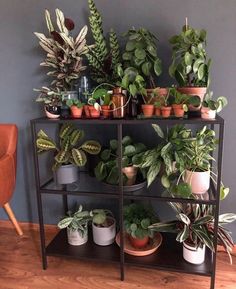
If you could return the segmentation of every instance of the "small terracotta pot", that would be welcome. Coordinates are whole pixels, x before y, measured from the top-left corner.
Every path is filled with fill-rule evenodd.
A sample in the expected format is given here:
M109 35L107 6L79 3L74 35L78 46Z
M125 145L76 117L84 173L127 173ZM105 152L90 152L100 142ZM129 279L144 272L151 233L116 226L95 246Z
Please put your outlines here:
M161 113L163 118L167 118L170 117L171 112L172 108L173 107L167 107L163 106L162 108L161 106Z
M78 107L73 105L73 106L70 107L72 117L75 118L80 118L82 117L83 107L79 108Z
M207 88L205 87L180 87L176 89L180 92L180 93L189 95L190 96L198 96L200 99L202 104L205 95L207 91ZM201 104L199 107L195 107L191 105L189 105L189 110L192 111L199 111L201 107Z
M129 240L131 244L134 248L142 249L143 248L147 245L149 241L149 237L147 236L141 239L135 238L134 239L131 235L127 236L129 237Z
M100 116L100 111L96 110L93 106L89 106L89 111L91 119L92 118L99 118Z
M154 105L152 104L143 104L142 107L142 109L144 116L149 117L153 116L154 112Z
M89 107L91 106L88 105L84 105L84 109L85 115L87 118L90 118L90 114Z
M109 118L111 114L110 110L110 106L108 105L102 105L101 108L102 115L106 118Z
M211 109L206 107L202 107L201 110L201 118L204 119L215 119L216 117L216 110L211 110Z
M128 166L130 167L126 167L122 168L122 172L125 174L128 179L125 185L127 186L131 186L135 184L136 180L136 179L138 168L133 166Z
M175 116L178 117L183 117L185 112L184 113L183 105L181 104L173 104L172 106L174 113Z
M155 109L155 115L157 116L161 116L161 108L157 107Z

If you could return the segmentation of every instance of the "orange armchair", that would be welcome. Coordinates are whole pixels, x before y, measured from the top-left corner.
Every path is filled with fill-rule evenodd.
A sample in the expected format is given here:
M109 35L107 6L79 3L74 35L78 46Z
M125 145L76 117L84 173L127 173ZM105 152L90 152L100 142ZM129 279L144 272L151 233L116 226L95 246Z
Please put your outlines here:
M18 130L16 125L10 124L0 124L0 206L4 208L6 211L16 230L19 235L24 235L19 225L9 204L9 200L10 200L13 194L15 188L16 178L16 168L17 152L17 148Z

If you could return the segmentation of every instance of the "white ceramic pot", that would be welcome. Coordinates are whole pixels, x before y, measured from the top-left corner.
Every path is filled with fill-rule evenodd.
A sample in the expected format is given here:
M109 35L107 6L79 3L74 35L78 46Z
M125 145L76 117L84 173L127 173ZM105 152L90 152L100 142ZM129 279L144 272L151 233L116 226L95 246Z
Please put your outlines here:
M198 248L193 246L191 246L185 242L183 244L183 258L188 262L192 264L201 264L204 262L205 258L205 245L202 247L199 246Z
M202 107L201 110L201 118L204 119L215 119L216 117L216 110L212 110L206 107Z
M83 236L82 235L80 231L78 230L74 231L68 228L67 227L67 232L68 242L69 244L75 246L79 246L85 244L88 240L88 232L87 229Z
M195 194L202 194L206 193L209 189L210 185L210 171L200 172L186 170L185 173L184 178L184 182L188 183L191 187L192 193Z
M111 226L107 227L99 227L92 223L93 239L94 243L101 246L106 246L111 244L114 242L116 234L116 222L114 218L110 217L107 217L113 220L113 224Z
M125 185L127 186L131 186L135 184L136 180L136 179L138 168L133 166L128 166L130 167L126 167L122 168L122 172L125 174L128 179Z
M68 164L70 165L63 165L56 170L56 182L59 184L70 184L78 180L78 167L72 164Z

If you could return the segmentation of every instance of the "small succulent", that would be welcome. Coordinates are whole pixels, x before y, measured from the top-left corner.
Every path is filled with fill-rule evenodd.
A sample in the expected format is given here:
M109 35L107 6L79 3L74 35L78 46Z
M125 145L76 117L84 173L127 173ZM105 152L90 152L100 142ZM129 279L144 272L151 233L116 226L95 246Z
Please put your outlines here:
M113 215L111 211L102 209L95 209L91 212L92 216L92 222L99 227L108 227L110 225L109 221L109 217L113 217Z

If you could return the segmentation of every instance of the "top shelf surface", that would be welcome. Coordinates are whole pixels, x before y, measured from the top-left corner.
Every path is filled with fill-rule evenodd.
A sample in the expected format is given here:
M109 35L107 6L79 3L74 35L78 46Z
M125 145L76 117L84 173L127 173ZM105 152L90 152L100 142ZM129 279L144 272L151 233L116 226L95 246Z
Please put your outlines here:
M221 117L217 115L215 120L206 120L199 117L177 118L172 117L167 119L161 118L147 118L143 119L135 118L113 119L105 119L101 117L100 118L88 119L89 118L74 119L70 118L66 119L50 119L45 117L37 118L30 121L33 123L45 123L58 124L66 122L72 122L82 124L108 124L112 125L125 124L129 125L142 124L157 123L165 125L166 124L200 124L204 125L209 124L223 124L225 120Z

